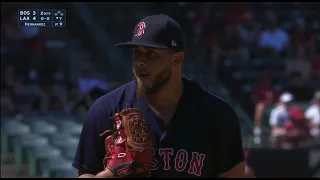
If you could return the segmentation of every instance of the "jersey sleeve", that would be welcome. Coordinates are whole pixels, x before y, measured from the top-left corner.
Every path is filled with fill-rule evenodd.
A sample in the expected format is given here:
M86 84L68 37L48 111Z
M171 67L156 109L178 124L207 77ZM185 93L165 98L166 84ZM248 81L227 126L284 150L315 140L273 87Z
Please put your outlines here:
M269 122L270 126L276 126L278 124L278 120L279 112L275 107L274 110L273 108L270 114L270 117Z
M309 120L310 120L312 124L317 126L318 125L320 124L320 115L316 108L312 106L308 108L305 113L305 117Z
M232 107L227 108L223 114L220 118L219 123L214 134L214 154L215 154L214 163L217 173L220 174L224 173L230 170L238 164L244 161L244 157L242 143L242 138L241 134L240 123L236 114Z
M305 112L305 117L308 119L312 119L313 115L312 109L310 106Z
M86 115L85 121L83 127L74 160L72 165L81 173L96 174L100 172L104 169L103 164L103 160L105 153L104 146L100 138L99 131L99 119L101 119L103 114L99 109L98 105L95 102L91 107Z

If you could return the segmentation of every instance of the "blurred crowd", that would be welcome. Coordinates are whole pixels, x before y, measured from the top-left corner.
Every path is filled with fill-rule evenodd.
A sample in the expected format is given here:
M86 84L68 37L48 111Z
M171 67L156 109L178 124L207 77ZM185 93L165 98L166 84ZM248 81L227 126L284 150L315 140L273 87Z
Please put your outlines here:
M286 92L281 95L278 102L272 109L270 113L269 124L271 128L271 140L273 145L282 147L283 148L294 148L299 147L300 143L305 143L313 139L318 139L320 134L320 91L316 91L312 99L311 103L304 111L300 106L295 105L294 96L290 93ZM261 129L257 125L254 131L256 136L258 138L261 133ZM255 141L259 141L258 139Z
M192 19L194 36L193 41L204 44L208 54L207 60L211 63L218 73L218 66L223 60L236 58L237 61L241 61L245 69L251 58L252 59L261 57L278 56L287 58L285 73L289 75L293 72L300 72L304 80L315 76L319 76L320 64L320 48L316 46L318 35L313 28L315 26L312 22L308 22L301 16L292 17L288 24L282 24L279 19L277 14L271 11L266 11L262 17L256 17L252 9L252 4L243 2L238 3L229 3L229 6L223 14L217 14L213 9L216 4L203 3L195 13ZM204 46L198 46L202 48Z
M225 84L232 84L228 87L236 94L254 121L256 127L254 132L258 144L261 140L260 135L268 128L273 141L286 147L295 147L297 143L304 142L311 139L319 137L320 108L319 101L320 79L320 62L319 23L318 15L313 12L312 4L293 3L255 3L235 2L230 4L216 3L204 3L200 5L193 11L189 11L189 18L193 28L193 40L197 52L204 53L206 62ZM192 3L181 3L181 6L192 9ZM229 74L235 74L228 79ZM239 79L239 83L234 80Z
M75 115L77 118L82 119L93 101L105 93L107 93L109 89L108 83L105 82L91 76L89 69L85 69L82 76L78 78L77 82L72 83L65 81L62 74L52 74L52 78L46 78L45 82L38 81L38 73L34 70L30 70L28 76L23 76L19 74L19 69L17 69L11 65L5 65L1 81L1 116L31 115L60 115Z
M107 92L111 86L106 82L93 76L90 68L84 68L81 75L74 81L70 81L66 59L61 56L62 50L58 48L59 44L57 41L52 41L52 37L61 36L61 30L47 28L29 27L17 27L17 9L24 7L24 3L7 3L6 7L2 13L3 17L1 24L1 73L1 116L13 116L22 115L26 116L55 114L56 115L66 115L75 116L79 119L82 119L93 101L98 97ZM29 3L27 7L31 7L36 8L38 4ZM46 6L40 5L44 8Z

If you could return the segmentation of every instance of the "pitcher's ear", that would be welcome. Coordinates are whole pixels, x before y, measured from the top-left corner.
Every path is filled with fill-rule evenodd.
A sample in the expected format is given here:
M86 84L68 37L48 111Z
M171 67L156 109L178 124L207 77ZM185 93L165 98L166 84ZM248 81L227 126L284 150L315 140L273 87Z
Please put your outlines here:
M174 54L174 63L175 65L182 64L184 57L184 53L182 52L178 52Z

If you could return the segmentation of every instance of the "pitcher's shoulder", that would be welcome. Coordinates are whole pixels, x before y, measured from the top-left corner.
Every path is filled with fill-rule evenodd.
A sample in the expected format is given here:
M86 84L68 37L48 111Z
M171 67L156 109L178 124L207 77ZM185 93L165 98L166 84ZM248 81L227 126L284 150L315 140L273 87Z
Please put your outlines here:
M212 112L212 108L221 110L225 111L225 110L229 111L233 109L232 105L221 97L219 95L211 93L205 89L198 83L194 81L190 80L187 80L188 84L187 88L188 88L192 95L190 98L193 100L191 101L195 103L199 106L206 107L211 110L209 111Z
M111 111L120 104L124 103L124 101L126 101L131 97L129 97L132 93L133 90L134 92L133 85L133 81L126 83L110 92L98 98L91 106L89 111L99 112L103 111L104 112L109 112Z
M192 100L193 104L195 104L200 108L202 113L206 114L209 116L214 116L211 118L218 119L226 119L227 117L231 117L231 119L237 119L237 115L236 114L235 109L232 104L224 99L220 96L216 94L211 93L199 85L197 84L192 84L194 85L188 87L193 90L191 91L192 96L190 97Z

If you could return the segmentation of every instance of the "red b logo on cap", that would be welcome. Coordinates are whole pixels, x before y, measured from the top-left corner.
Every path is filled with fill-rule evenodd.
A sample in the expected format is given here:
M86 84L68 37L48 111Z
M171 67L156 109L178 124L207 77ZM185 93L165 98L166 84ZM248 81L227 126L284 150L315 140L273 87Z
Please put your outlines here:
M137 34L136 32L135 37L140 37L143 33L144 35L144 30L146 27L145 23L144 22L140 22L138 25L137 30Z

